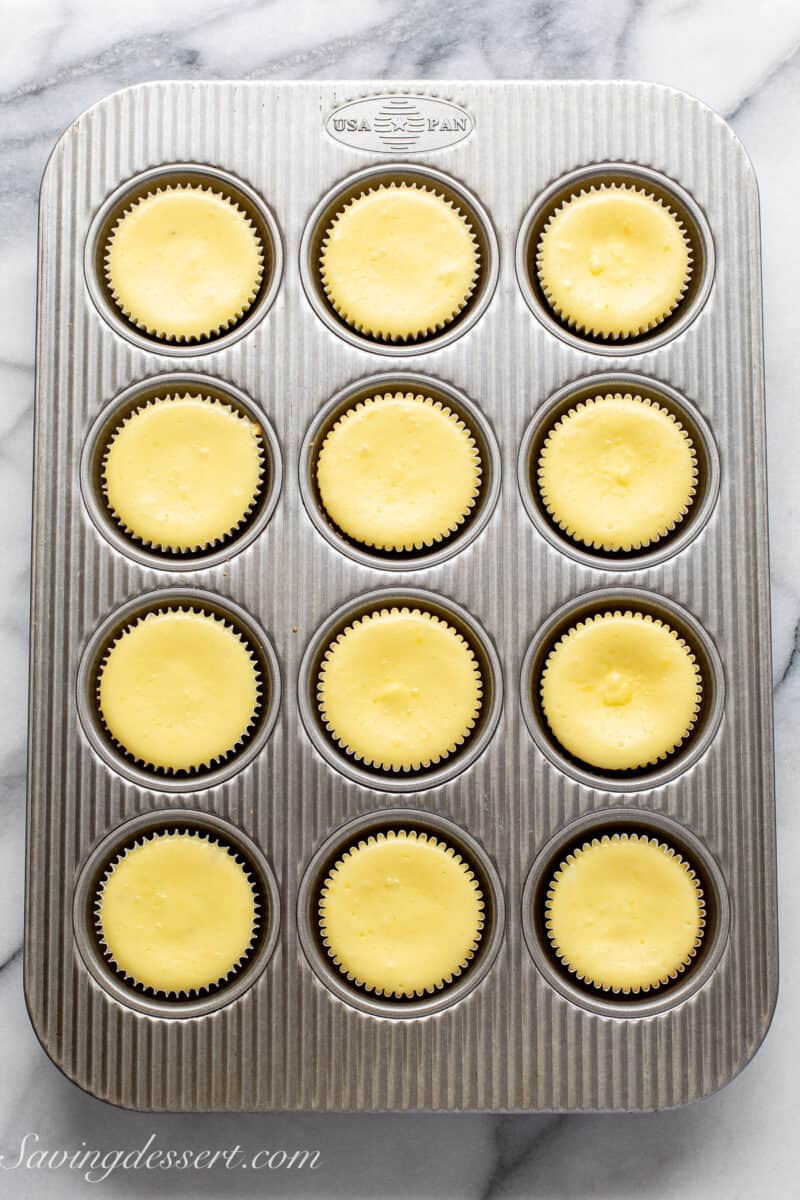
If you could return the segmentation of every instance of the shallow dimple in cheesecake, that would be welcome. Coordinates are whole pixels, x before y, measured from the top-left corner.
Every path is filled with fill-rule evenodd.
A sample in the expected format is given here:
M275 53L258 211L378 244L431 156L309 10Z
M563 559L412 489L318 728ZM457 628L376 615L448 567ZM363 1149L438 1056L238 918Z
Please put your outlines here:
M391 183L357 195L336 214L326 232L320 255L321 280L326 294L335 311L349 325L370 336L390 340L414 339L443 328L464 308L476 284L480 264L477 241L464 215L445 197L423 186Z
M580 980L604 990L627 992L647 991L666 984L686 969L702 940L705 917L703 894L695 873L674 849L653 839L631 833L593 839L570 853L551 878L545 906L547 933L558 957Z
M319 905L320 927L325 948L343 974L360 986L386 996L409 997L437 990L461 973L473 956L481 936L484 906L480 888L471 869L449 845L416 831L394 830L363 840L346 852L330 871L322 887Z
M592 766L608 770L628 770L655 764L678 747L692 730L700 707L702 679L693 653L673 629L654 617L638 612L604 612L571 627L552 649L545 663L540 682L542 710L548 724L559 743L576 758Z
M343 532L362 544L388 550L407 550L429 546L456 530L472 510L479 490L481 474L480 453L468 428L449 408L424 396L401 392L370 397L344 413L325 438L317 459L316 472L321 501L328 515Z
M183 994L210 988L235 971L252 945L258 919L256 894L249 873L228 848L205 836L180 832L170 832L149 837L128 848L108 869L97 894L96 919L102 947L117 969L129 979L157 992Z
M450 755L467 738L479 714L483 684L475 655L461 634L445 621L422 609L395 608L372 612L348 626L327 649L318 674L318 703L323 720L334 739L349 753L367 765L386 770L410 770L428 766Z

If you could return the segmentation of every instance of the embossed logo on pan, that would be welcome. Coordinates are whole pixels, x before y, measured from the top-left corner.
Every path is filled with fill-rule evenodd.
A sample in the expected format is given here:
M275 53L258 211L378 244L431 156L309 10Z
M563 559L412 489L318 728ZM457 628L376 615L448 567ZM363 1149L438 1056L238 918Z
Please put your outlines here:
M334 110L326 119L325 127L330 136L347 146L372 152L395 153L405 151L430 151L448 147L466 138L476 127L473 118L467 111L450 102L427 96L399 95L385 95L351 101Z

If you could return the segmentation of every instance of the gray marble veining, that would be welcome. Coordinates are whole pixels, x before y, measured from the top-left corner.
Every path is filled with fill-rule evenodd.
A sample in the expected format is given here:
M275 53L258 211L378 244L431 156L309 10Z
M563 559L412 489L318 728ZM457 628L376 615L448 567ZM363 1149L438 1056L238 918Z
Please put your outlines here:
M597 3L512 0L301 0L227 5L218 0L177 0L171 7L149 0L122 9L88 0L1 0L6 36L0 48L0 278L0 539L4 550L5 585L0 591L0 960L0 1171L0 1194L12 1197L170 1194L190 1196L409 1196L786 1197L796 1194L800 1163L794 1117L800 1005L800 887L793 857L800 849L800 824L795 799L800 753L793 730L800 714L800 582L793 525L800 509L797 457L800 409L796 402L797 315L793 290L800 265L794 226L800 170L794 134L800 100L800 9L795 0L766 0L756 8L742 0L601 0ZM36 193L46 157L59 132L85 107L117 87L149 78L426 77L623 77L655 79L694 92L729 117L753 158L762 185L781 912L782 991L772 1031L752 1065L726 1089L697 1107L644 1116L504 1117L152 1117L110 1109L75 1089L46 1060L28 1024L21 989L21 935L31 427L32 419ZM90 1185L76 1169L15 1168L25 1134L38 1134L25 1148L135 1150L155 1133L159 1147L319 1147L322 1163L315 1172L114 1171L105 1182Z

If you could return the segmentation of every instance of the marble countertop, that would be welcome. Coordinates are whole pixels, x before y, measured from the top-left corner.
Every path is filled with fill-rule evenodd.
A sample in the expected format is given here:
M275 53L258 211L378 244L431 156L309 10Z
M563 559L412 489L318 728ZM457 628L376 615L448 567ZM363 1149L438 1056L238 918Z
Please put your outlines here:
M800 273L795 226L800 167L795 136L800 104L800 5L794 0L607 0L290 0L172 0L141 0L125 7L82 0L3 0L5 37L0 48L0 395L0 526L6 577L0 592L0 1005L0 1195L11 1197L107 1195L247 1196L582 1197L786 1197L797 1193L800 1162L794 1104L800 1043L800 879L790 856L800 850L800 813L792 781L800 772L800 576L793 522L799 511L796 297L788 295ZM781 919L781 992L772 1031L752 1064L727 1089L696 1106L664 1113L632 1116L149 1116L116 1110L82 1093L58 1073L40 1048L26 1016L22 991L22 925L29 537L34 338L36 197L42 169L58 133L84 108L116 88L151 78L480 78L629 77L665 82L700 96L730 120L753 159L762 186ZM317 1169L228 1172L220 1165L189 1171L99 1169L92 1179L68 1164L50 1167L35 1151L137 1151L153 1136L158 1147L201 1149L240 1146L247 1154L274 1147L319 1149Z

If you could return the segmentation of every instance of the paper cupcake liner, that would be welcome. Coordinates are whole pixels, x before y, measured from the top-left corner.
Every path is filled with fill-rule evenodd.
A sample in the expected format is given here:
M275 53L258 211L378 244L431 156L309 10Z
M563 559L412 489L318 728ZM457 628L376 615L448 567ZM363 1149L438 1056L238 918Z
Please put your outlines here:
M337 745L341 747L349 757L377 771L390 771L396 774L403 774L429 768L446 759L465 743L475 726L481 711L483 694L483 681L477 659L472 648L460 632L447 621L425 609L394 606L372 611L347 625L327 647L317 676L317 705L325 727ZM398 614L403 615L419 615L432 622L443 625L453 632L468 651L477 683L476 705L463 734L438 755L413 761L410 765L399 766L365 757L350 747L337 733L334 725L328 720L324 695L324 682L327 663L336 645L342 642L350 631L360 625L381 617Z
M350 983L364 992L381 997L406 1001L440 992L452 983L466 970L479 948L485 925L485 901L482 890L472 868L450 844L417 829L393 829L363 838L345 851L327 873L319 894L318 912L320 936L329 958ZM326 935L326 898L331 880L340 869L344 861L368 846L396 838L423 841L442 848L454 861L462 866L464 873L472 884L479 900L478 922L473 943L461 961L451 973L425 986L415 989L413 993L382 989L369 984L350 972L333 951Z
M546 511L557 526L571 539L593 549L611 552L641 550L655 544L674 531L688 514L696 496L698 481L698 462L694 442L682 424L671 411L651 398L636 394L618 393L602 393L580 402L572 407L556 421L549 431L540 452L537 468L537 486ZM549 498L543 484L543 463L548 454L553 433L563 427L577 413L603 401L608 398L630 400L656 410L668 417L680 432L689 447L692 463L692 481L687 500L677 517L649 538L618 546L611 546L599 538L589 539L581 536L571 527L560 519L549 502Z
M129 538L138 544L164 554L178 554L203 553L231 541L250 519L263 492L266 464L263 436L253 421L241 414L233 406L215 398L197 393L166 394L151 399L133 410L115 427L106 444L101 463L101 490L109 512L117 525ZM251 422L256 430L256 441L259 459L258 481L249 505L238 522L225 532L213 538L189 545L167 544L150 540L136 533L115 510L109 500L106 481L106 468L111 448L125 427L140 414L157 405L178 399L196 399L205 404L223 409L238 419Z
M265 249L263 241L252 219L228 194L214 187L179 183L157 187L135 198L125 209L116 221L108 237L103 257L105 282L112 300L122 314L136 327L157 340L177 344L193 344L210 340L223 334L238 324L250 310L257 299L264 277ZM183 190L208 193L225 201L240 217L243 223L250 229L258 250L258 269L252 288L245 302L224 321L213 327L189 335L172 333L168 330L155 328L140 318L125 305L113 286L110 271L110 256L113 243L123 222L140 204L155 195Z
M337 524L322 505L327 515L341 533L359 544L384 551L418 551L440 543L454 534L465 522L473 511L480 492L483 472L481 454L472 432L460 416L441 401L420 393L380 393L364 399L346 410L328 431L320 449L320 453L335 431L343 425L352 414L385 400L399 397L416 400L440 411L451 419L467 437L476 469L475 483L468 505L460 516L439 534L414 542L406 541L401 544L358 538Z
M644 613L637 611L616 609L596 614L574 624L558 639L549 652L540 676L539 687L540 697L556 650L563 644L570 640L574 633L590 624L599 623L619 617L630 617L663 628L685 652L692 665L695 679L695 690L694 709L690 722L681 738L658 756L635 764L626 768L620 768L618 773L640 770L646 767L654 766L670 757L687 741L695 727L702 704L703 694L703 678L694 653L689 645L672 626L649 613Z
M251 960L262 931L264 918L259 890L254 877L246 862L229 843L204 831L176 827L141 835L123 847L106 866L96 890L93 906L93 926L99 948L105 960L114 973L128 985L140 993L154 999L177 1002L188 1001L216 992L232 981ZM218 846L232 856L245 874L253 892L253 926L249 943L244 952L225 974L201 987L178 990L160 990L143 983L124 969L115 959L105 940L101 918L101 901L106 884L121 861L136 848L157 839L176 835L191 836Z
M468 218L458 205L435 188L403 181L370 187L350 198L335 214L329 222L321 243L319 262L319 275L323 290L334 311L347 325L363 335L378 341L406 344L425 339L447 328L466 307L474 293L480 278L482 266L479 244L473 228ZM450 314L434 325L424 326L402 335L392 334L358 321L339 305L335 296L330 289L325 267L325 251L330 239L331 232L343 214L361 199L375 192L406 189L424 192L437 198L454 211L462 220L472 239L475 256L473 277L464 296Z
M96 674L95 685L95 706L102 727L111 742L126 760L161 776L176 777L190 777L219 766L228 761L241 750L249 738L263 709L264 691L264 682L260 664L248 641L232 623L200 607L182 604L168 604L149 611L126 625L106 647ZM202 761L188 768L174 768L157 764L136 755L117 739L106 722L100 700L100 691L103 674L112 652L124 635L153 617L170 613L192 613L217 622L231 631L245 648L254 667L257 697L255 707L247 725L235 743L226 751Z
M545 898L545 926L552 949L563 966L581 983L597 992L610 993L616 995L635 995L657 991L680 977L692 963L703 941L707 916L704 892L694 869L672 846L654 837L648 837L634 833L616 833L592 839L571 851L552 875ZM621 987L600 983L580 971L562 951L554 937L550 912L563 869L574 862L583 852L591 847L621 841L642 841L659 847L684 869L694 885L698 901L698 931L693 947L685 959L670 972L653 981L630 987Z
M645 188L630 184L611 184L601 183L590 185L571 194L551 213L539 237L535 257L536 275L544 296L553 313L565 324L579 334L606 341L618 341L638 337L660 326L681 304L691 283L694 267L692 246L684 224L669 204ZM674 220L681 234L687 250L687 261L686 274L678 294L673 303L648 323L629 328L613 331L599 331L583 322L576 320L559 305L542 275L542 241L556 218L572 201L597 191L631 192L644 196L668 212Z

